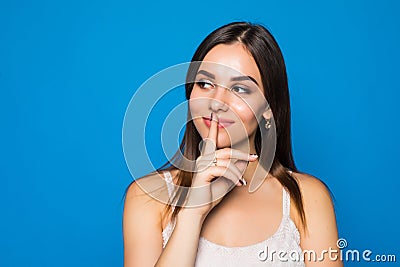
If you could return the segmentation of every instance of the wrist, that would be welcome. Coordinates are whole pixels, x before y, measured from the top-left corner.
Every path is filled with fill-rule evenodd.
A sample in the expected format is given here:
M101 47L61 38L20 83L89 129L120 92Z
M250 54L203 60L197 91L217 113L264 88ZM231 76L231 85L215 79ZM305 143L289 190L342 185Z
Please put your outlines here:
M178 213L177 217L177 221L183 221L191 224L192 225L196 225L196 224L201 226L203 223L206 216L207 215L200 214L196 212L189 209L183 209Z

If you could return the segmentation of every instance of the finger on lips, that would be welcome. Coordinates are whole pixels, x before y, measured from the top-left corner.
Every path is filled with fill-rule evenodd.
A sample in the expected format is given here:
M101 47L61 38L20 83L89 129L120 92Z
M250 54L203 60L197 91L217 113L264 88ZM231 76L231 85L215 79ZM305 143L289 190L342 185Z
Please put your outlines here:
M209 139L216 143L217 139L218 131L218 116L212 112L211 111L211 116L210 114L211 119L210 128L208 136Z
M217 137L218 133L218 118L215 114L211 113L210 118L211 116L211 123L208 135L207 136L203 141L204 143L204 145L202 149L202 153L203 155L205 154L214 153L215 155Z
M217 115L211 112L210 118L211 118L209 133L204 141L204 145L202 151L202 155L206 157L211 155L213 159L217 159L218 165L226 165L223 167L214 166L219 169L219 175L227 178L231 181L238 186L247 185L246 180L242 176L242 174L238 168L233 164L229 164L230 159L236 159L246 161L255 161L259 156L255 154L249 154L245 152L238 150L229 148L217 150L217 146L216 146L218 135L218 123L219 119Z

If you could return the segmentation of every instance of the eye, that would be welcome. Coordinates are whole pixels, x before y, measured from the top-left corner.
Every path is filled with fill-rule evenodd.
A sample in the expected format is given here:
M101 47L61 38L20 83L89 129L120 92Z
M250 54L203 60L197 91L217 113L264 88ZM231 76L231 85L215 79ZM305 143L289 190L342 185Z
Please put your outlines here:
M198 80L200 81L196 81L196 86L197 84L200 88L205 89L211 89L215 87L215 86L211 81L203 79Z
M250 92L250 90L242 86L236 85L232 87L231 90L232 91L236 93L243 94L249 94Z

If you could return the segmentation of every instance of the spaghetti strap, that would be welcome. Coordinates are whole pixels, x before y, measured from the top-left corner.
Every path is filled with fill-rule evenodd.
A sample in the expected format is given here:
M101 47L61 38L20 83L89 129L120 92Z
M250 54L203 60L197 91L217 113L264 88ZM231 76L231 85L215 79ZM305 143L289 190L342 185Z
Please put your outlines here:
M166 170L164 171L163 171L165 179L167 182L172 183L172 177L170 172Z
M163 242L163 248L165 247L175 227L176 223L176 218L173 218L175 219L169 221L166 226L163 230L162 232ZM175 185L174 185L171 173L169 171L165 170L163 172L168 191L169 197L169 202L171 202L173 198L174 190ZM176 210L174 205L172 205L172 206L172 211Z
M163 172L165 179L168 191L169 197L172 198L173 193L174 189L174 185L171 173L170 172L165 170L164 172L163 170Z
M290 216L290 195L286 189L284 187L283 190L283 196L282 194L283 202L283 216L288 217Z
M286 216L290 217L290 194L284 187L283 189L283 215ZM293 171L289 169L287 169L288 172L291 177L293 172Z

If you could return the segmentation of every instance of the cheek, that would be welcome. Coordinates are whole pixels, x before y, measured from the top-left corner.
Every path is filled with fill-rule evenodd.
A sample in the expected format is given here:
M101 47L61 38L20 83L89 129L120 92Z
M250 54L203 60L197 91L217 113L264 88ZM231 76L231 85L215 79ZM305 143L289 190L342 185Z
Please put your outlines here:
M199 116L204 116L205 109L209 106L205 105L207 104L207 99L205 98L194 89L191 93L190 95L189 102L189 107L192 114L192 117Z
M194 94L192 94L190 99L189 100L189 107L191 119L193 120L194 125L196 128L199 134L204 138L208 131L206 126L203 122L202 116L206 115L207 111L206 107L208 106L204 104L204 100L198 99L197 100Z
M198 114L200 110L201 112L202 103L200 102L203 102L198 94L195 91L197 90L193 90L190 95L190 97L188 102L189 106L192 116L192 117L196 117L192 114Z
M248 130L250 130L250 128L254 128L258 123L256 117L260 117L259 116L260 111L259 108L254 109L250 108L247 104L240 104L242 105L237 105L233 107L232 107L234 111ZM251 106L254 107L254 106L255 105Z

